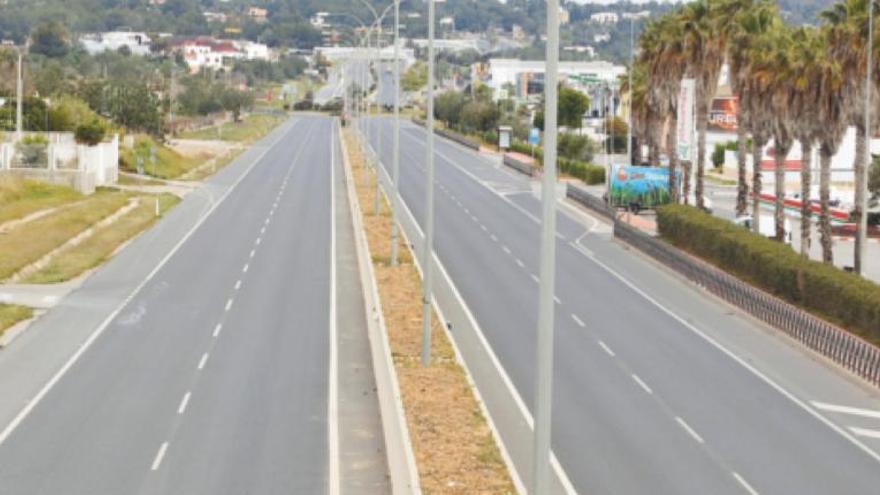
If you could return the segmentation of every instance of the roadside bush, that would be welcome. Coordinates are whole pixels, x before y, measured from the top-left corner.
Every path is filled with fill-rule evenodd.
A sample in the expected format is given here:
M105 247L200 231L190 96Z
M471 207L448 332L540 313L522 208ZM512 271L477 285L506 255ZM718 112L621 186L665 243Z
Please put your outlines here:
M723 163L724 165L726 146L721 143L717 143L714 148L711 158L714 168L719 170L723 169Z
M94 146L100 143L104 138L106 130L103 124L99 120L95 119L76 127L74 134L75 139L77 143L84 144L88 146Z
M560 156L558 159L558 166L560 171L571 176L579 179L590 185L605 184L605 171L604 167L577 160L573 160ZM543 149L539 147L532 147L527 144L516 141L512 143L511 150L526 155L534 155L536 162L542 166L543 162Z
M669 242L768 292L772 293L812 313L842 326L851 332L876 343L880 343L880 286L857 275L840 270L832 266L803 258L789 247L746 230L729 222L684 205L665 205L657 209L657 222L660 235Z

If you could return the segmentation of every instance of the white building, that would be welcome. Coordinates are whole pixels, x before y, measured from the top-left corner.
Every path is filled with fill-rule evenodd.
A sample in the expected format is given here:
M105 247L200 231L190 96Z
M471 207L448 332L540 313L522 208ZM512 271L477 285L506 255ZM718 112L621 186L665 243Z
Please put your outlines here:
M619 14L612 12L598 12L600 13L595 13L590 16L590 21L594 23L603 24L617 24L619 21Z
M115 31L111 32L86 34L80 37L80 41L87 52L93 55L103 53L107 51L115 52L124 46L128 48L133 55L137 55L144 56L149 55L152 41L147 34L140 32Z
M248 60L254 60L273 61L278 58L274 56L272 52L266 44L258 43L245 40L233 41L234 46L243 54L243 59Z
M489 79L488 84L494 91L495 98L499 99L505 96L522 99L528 98L529 95L537 94L543 91L543 85L545 66L545 61L525 61L513 59L489 59ZM586 62L559 62L559 68L560 80L569 81L576 85L592 84L613 83L626 71L625 67L616 65L603 61L590 61ZM512 88L514 94L509 94Z
M172 50L182 55L192 73L196 73L203 69L219 70L232 61L245 58L244 53L237 48L233 42L205 37L181 40L173 46Z

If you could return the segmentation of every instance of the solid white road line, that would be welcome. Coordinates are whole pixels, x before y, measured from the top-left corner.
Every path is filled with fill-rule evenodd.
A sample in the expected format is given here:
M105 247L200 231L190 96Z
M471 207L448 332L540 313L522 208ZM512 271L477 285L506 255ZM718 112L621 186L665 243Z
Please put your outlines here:
M826 411L859 416L877 419L880 419L880 411L868 409L838 405L815 401L811 401L812 405L817 408Z
M585 327L586 326L584 322L576 315L575 314L571 314L571 318L581 327Z
M222 328L222 324L220 323L218 323L215 328L212 335L214 338L218 337L219 334Z
M228 312L231 308L233 303L233 299L231 298L229 299L228 299L224 310Z
M76 350L65 363L0 433L0 445L2 445L9 436L30 413L42 399L69 370L118 315L167 263L204 222L250 173L272 148L288 135L290 127L282 133L260 153L248 167L208 210L197 220L195 224L160 261L153 269L135 288L103 321Z
M208 359L209 355L206 351L202 356L198 364L197 370L202 370L204 367Z
M192 393L188 391L183 397L178 409L178 414L183 414L185 411L189 401L191 394Z
M740 485L744 488L749 495L760 495L741 475L736 472L732 472L733 477L737 480Z
M681 417L676 416L675 419L678 424L691 436L695 439L698 443L703 444L704 440L697 434L695 430L688 425Z
M242 282L241 280L238 280L235 285L235 290L239 290L241 288Z
M854 434L864 437L876 439L880 439L880 430L875 430L857 427L849 427L849 430Z
M638 376L635 374L631 374L631 375L633 379L643 390L649 394L653 393L651 388Z
M168 442L164 442L160 447L154 460L151 467L151 470L154 471L158 470L165 455L166 451L168 447Z
M599 346L610 356L614 358L615 354L602 340L598 341Z

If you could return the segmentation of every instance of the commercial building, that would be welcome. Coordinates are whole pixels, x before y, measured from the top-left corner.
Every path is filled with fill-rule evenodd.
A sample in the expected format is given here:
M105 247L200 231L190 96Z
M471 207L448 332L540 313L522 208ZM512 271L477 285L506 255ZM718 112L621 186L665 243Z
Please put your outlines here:
M521 100L526 100L532 97L539 97L544 88L544 77L545 63L541 61L525 61L513 59L489 59L487 84L494 90L495 99L510 98ZM587 62L560 62L559 67L560 80L576 88L585 90L596 85L608 85L615 84L620 76L626 73L625 67L602 61L589 61Z

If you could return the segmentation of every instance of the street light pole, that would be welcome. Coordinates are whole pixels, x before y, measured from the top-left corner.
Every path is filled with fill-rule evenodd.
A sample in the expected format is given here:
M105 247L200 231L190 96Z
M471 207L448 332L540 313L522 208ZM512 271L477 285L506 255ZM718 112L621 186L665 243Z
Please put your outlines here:
M422 366L427 366L431 359L431 310L432 288L432 271L434 220L434 105L435 65L434 61L435 15L435 0L428 0L428 75L427 98L427 158L425 235L422 261L423 267L423 319L421 360Z
M874 0L869 0L868 32L865 91L865 122L866 144L863 158L864 162L860 183L860 187L855 193L857 207L861 213L856 231L856 237L854 259L854 271L859 274L864 274L864 268L867 232L867 198L868 194L867 187L867 179L870 169L872 160L871 145L873 134L871 126L871 110L873 31Z
M18 53L17 82L17 86L16 123L16 140L21 141L23 134L23 58L20 47Z
M547 0L547 34L545 80L545 148L542 183L542 216L539 301L536 354L536 388L534 426L533 495L545 495L549 493L550 479L550 469L554 324L555 256L557 151L557 120L559 37L559 0Z
M631 26L630 33L631 50L629 76L629 80L628 84L629 90L629 109L628 122L627 145L627 151L629 163L631 165L638 165L633 163L633 125L634 95L633 81L634 61L634 26L635 16L630 13L630 22Z
M395 20L394 35L394 111L392 175L391 212L391 235L390 260L391 266L398 266L398 261L397 247L398 241L397 209L398 205L398 188L400 152L399 148L400 144L400 31L399 12L400 0L394 0L394 16Z

